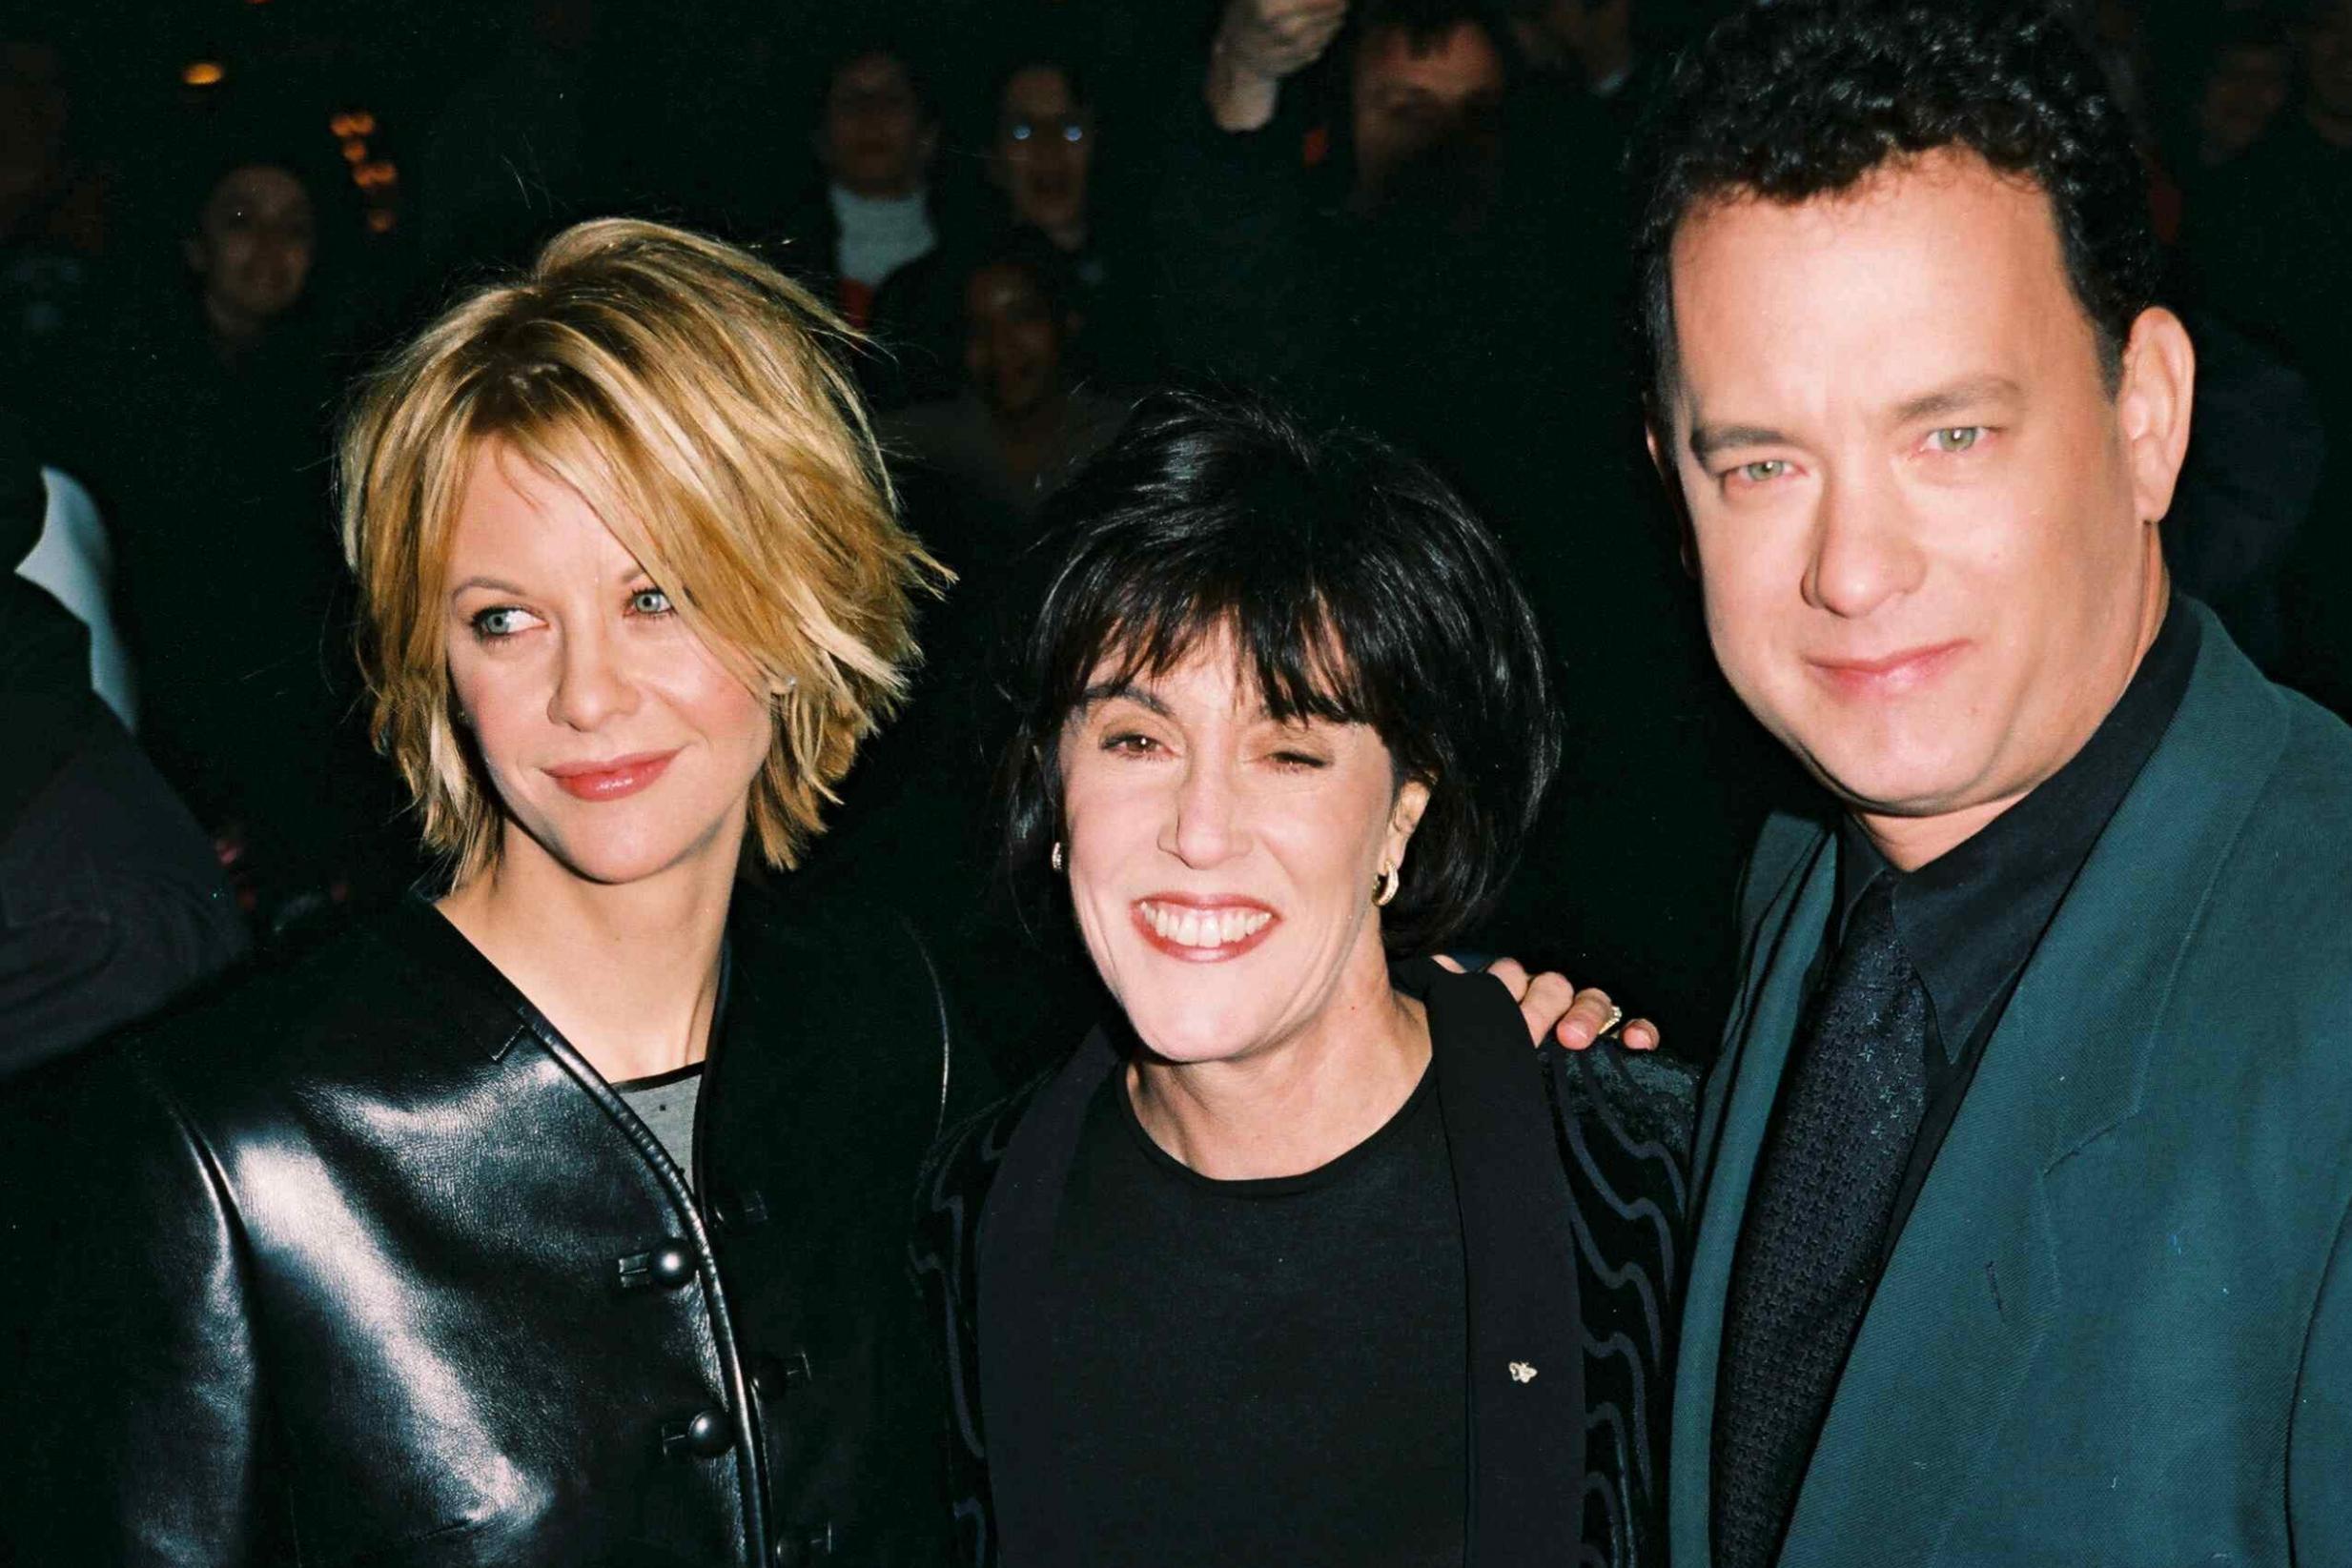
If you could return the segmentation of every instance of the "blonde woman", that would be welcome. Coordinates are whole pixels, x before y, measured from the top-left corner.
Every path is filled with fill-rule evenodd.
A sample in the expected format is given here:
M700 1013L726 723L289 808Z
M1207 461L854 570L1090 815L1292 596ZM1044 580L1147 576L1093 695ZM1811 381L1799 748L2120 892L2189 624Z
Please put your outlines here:
M884 1564L935 1559L937 1391L910 1314L903 1226L920 1155L968 1085L924 951L894 919L805 906L762 888L762 870L793 865L862 739L891 707L911 657L911 601L937 571L900 526L855 395L828 351L834 323L807 294L741 251L650 224L604 220L558 235L526 275L463 298L371 378L350 417L342 450L346 553L360 586L376 736L413 791L425 842L448 858L449 883L291 970L258 979L91 1064L72 1172L71 1266L56 1271L21 1444L35 1495L2 1522L29 1561L183 1564Z

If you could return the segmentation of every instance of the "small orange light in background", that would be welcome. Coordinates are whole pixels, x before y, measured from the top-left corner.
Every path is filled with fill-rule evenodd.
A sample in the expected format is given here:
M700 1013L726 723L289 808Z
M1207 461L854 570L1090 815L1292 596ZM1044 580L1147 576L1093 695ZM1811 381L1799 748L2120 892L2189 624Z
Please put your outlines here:
M376 124L373 114L363 111L339 113L332 116L329 123L330 132L339 138L365 137L375 132Z
M190 63L181 72L181 80L185 85L193 87L209 87L219 83L225 78L225 71L219 63L208 59Z
M352 137L341 142L341 154L345 161L356 166L366 160L368 151L365 140L356 137Z
M397 168L393 163L386 161L362 164L354 173L355 182L362 189L371 190L389 187L398 181Z
M391 208L369 208L365 217L366 226L371 233L383 234L391 232L397 224L397 214Z

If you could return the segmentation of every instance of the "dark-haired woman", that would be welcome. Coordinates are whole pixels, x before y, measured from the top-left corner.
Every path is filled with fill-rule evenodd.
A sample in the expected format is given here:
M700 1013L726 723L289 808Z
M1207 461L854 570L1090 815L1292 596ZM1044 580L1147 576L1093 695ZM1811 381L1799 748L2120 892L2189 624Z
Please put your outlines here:
M1362 436L1315 434L1264 408L1163 396L1053 503L1055 576L1026 646L1009 846L1014 864L1061 879L1085 947L1118 1010L1055 1074L945 1140L927 1177L920 1255L957 1369L962 1558L1040 1568L1196 1561L1442 1565L1657 1561L1665 1375L1679 1251L1688 1079L1663 1057L1528 1048L1526 1024L1503 984L1442 968L1431 955L1478 918L1499 890L1554 765L1559 732L1536 626L1490 536L1427 470Z
M242 903L266 935L323 907L336 885L378 869L374 828L398 811L349 714L359 697L337 652L349 640L327 481L338 367L334 348L356 278L334 246L337 222L358 220L335 203L339 168L317 168L304 151L318 132L309 125L232 132L181 167L171 252L151 258L157 275L126 302L79 393L80 411L61 444L86 473L112 524L117 549L119 621L142 688L140 741L218 845ZM406 855L389 851L376 882L406 870Z

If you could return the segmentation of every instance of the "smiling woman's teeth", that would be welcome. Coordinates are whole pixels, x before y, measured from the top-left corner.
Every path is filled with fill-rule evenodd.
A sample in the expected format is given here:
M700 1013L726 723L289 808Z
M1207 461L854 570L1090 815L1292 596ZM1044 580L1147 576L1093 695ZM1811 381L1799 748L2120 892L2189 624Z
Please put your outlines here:
M1208 948L1237 943L1261 929L1273 920L1271 912L1237 908L1205 910L1144 902L1139 907L1156 934L1180 946Z

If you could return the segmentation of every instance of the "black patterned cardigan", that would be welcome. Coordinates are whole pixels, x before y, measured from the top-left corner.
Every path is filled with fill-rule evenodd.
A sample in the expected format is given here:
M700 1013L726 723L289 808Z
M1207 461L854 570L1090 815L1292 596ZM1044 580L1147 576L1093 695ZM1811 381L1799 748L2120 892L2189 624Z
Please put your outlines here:
M1498 984L1417 964L1399 967L1397 983L1429 1004L1440 1096L1462 1207L1471 1302L1471 1568L1510 1564L1651 1568L1665 1562L1666 1421L1686 1249L1687 1171L1697 1072L1670 1057L1628 1051L1611 1039L1585 1052L1529 1048L1516 1009ZM1120 1057L1099 1030L1065 1066L947 1133L927 1163L918 1202L913 1259L951 1392L948 1429L957 1562L969 1568L1056 1568L1080 1562L1069 1489L1053 1453L1047 1283L1056 1200L1087 1100ZM1572 1354L1582 1378L1512 1376L1505 1354L1521 1363L1556 1366Z

